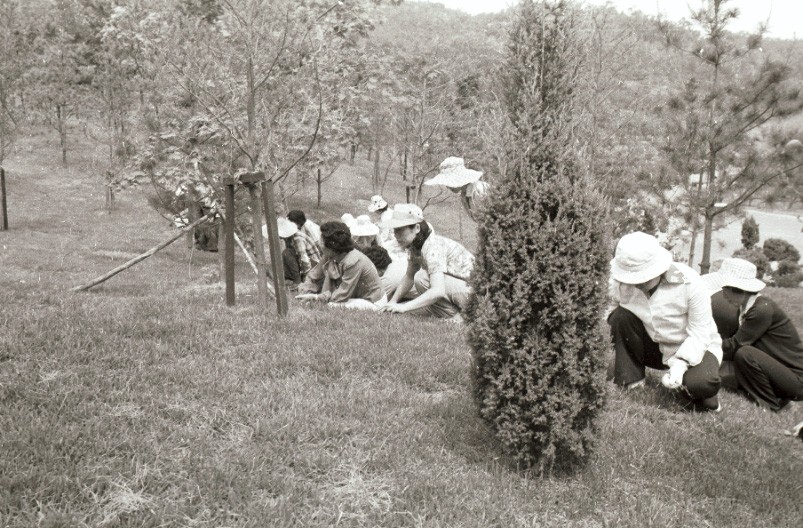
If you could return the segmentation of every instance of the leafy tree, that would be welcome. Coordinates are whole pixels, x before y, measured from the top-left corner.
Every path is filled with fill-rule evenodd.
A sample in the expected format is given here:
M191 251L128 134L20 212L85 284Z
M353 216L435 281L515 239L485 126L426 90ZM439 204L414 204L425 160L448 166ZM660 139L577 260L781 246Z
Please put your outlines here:
M487 208L480 216L478 249L472 280L474 290L466 315L473 362L473 390L481 417L491 425L500 441L520 461L543 471L569 467L588 459L594 443L595 420L602 407L604 396L602 366L609 341L601 317L604 307L610 255L610 242L605 202L575 159L573 102L579 53L576 44L576 19L566 2L535 4L532 0L521 3L511 33L504 85L509 122L507 171L497 177Z
M684 209L692 215L694 232L703 230L703 252L700 266L703 273L709 270L712 235L717 218L738 212L741 206L761 191L776 185L803 165L803 157L785 163L785 147L789 139L770 127L774 122L801 109L803 102L799 87L790 83L790 67L760 56L763 28L745 39L727 32L727 24L739 15L738 10L728 7L728 0L702 0L700 8L690 15L702 34L685 32L665 23L661 25L668 44L694 58L698 69L688 80L683 90L672 97L663 109L665 132L664 153L674 170L651 180L656 194L665 195L668 189L674 189Z
M25 30L25 24L21 15L19 3L15 0L0 0L0 165L2 165L23 124L24 109L23 104L23 98L24 88L23 77L29 66L28 55L30 48L30 42Z
M79 106L86 101L95 68L85 60L91 52L82 34L87 29L82 27L80 11L74 2L60 2L45 13L45 20L40 21L40 28L33 46L35 60L26 78L29 96L41 119L58 133L61 151L62 165L67 166L68 139L71 120L76 117Z
M769 238L764 241L763 248L763 252L770 261L782 261L787 260L793 262L798 262L800 259L800 253L791 243L779 238Z
M744 248L748 250L752 249L758 243L760 239L759 226L752 215L748 215L742 224L741 233L741 241Z

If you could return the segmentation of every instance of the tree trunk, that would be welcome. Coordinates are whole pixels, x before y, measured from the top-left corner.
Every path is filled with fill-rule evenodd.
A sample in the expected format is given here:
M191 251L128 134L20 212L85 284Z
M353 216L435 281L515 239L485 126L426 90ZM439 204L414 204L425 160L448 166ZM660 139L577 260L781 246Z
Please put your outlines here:
M703 250L702 259L700 265L701 274L707 274L710 268L710 258L712 238L713 228L713 222L714 216L706 212L704 228L703 245Z
M378 191L380 179L380 147L377 142L376 149L374 158L373 179L373 190L376 194Z
M224 269L226 300L227 306L233 306L236 301L235 289L234 250L235 201L235 192L234 185L226 185L225 198L225 217L222 226L224 226L224 231L223 236L219 239L224 241Z
M56 105L57 121L57 128L59 135L62 158L62 164L65 168L67 165L67 141L66 118L62 109L62 105Z
M2 209L2 231L8 231L9 228L8 221L7 205L6 186L5 172L4 168L0 167L0 206Z
M321 169L319 166L317 169L317 204L316 208L320 210L322 199L322 178Z

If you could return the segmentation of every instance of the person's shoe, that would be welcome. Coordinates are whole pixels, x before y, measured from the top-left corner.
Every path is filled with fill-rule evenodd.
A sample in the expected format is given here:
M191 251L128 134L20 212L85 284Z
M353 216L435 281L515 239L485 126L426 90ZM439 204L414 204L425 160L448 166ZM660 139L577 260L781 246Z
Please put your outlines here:
M699 407L704 411L708 411L717 413L721 412L722 408L717 394L713 396L699 400Z
M643 379L630 383L626 384L625 387L626 390L630 390L642 388L646 385L646 378L641 378Z

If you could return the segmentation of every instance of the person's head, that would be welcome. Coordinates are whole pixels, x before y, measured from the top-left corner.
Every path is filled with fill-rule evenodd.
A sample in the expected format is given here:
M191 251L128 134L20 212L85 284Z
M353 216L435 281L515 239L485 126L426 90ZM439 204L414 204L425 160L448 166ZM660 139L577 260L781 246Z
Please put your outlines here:
M611 266L611 272L614 279L621 283L632 285L646 293L658 285L661 277L669 268L672 263L672 257L669 251L660 246L657 238L642 232L636 232L625 235L619 240Z
M429 229L424 219L422 210L416 204L396 204L391 217L385 221L382 225L393 230L394 235L400 246L407 248L411 246L416 238L425 230L426 232L425 240L429 233Z
M376 268L380 276L384 275L385 272L392 261L386 249L380 246L372 246L362 250L363 252L372 262Z
M423 183L426 185L444 185L453 192L458 193L465 190L467 186L479 180L483 173L479 171L472 170L465 167L464 159L459 157L448 157L439 165L439 173L434 177Z
M297 210L292 210L287 214L287 218L291 221L296 224L299 229L303 227L307 220L307 219L303 211Z
M324 248L324 252L330 256L348 252L355 248L354 246L348 226L341 222L337 221L324 222L321 226L321 236Z
M372 222L371 221L368 215L360 215L350 224L348 224L353 239L356 247L361 250L376 244L376 237L379 232L379 227Z
M292 238L298 231L298 227L291 221L282 217L277 217L277 227L279 238L286 240ZM263 224L262 231L264 238L268 238L268 231L267 226Z
M374 212L381 213L388 209L388 204L381 195L375 195L371 197L371 202L368 207L368 212Z
M737 258L729 258L723 260L721 267L716 273L722 286L723 295L727 301L735 305L740 306L744 304L748 298L762 290L767 285L757 277L757 267L752 263L746 260Z

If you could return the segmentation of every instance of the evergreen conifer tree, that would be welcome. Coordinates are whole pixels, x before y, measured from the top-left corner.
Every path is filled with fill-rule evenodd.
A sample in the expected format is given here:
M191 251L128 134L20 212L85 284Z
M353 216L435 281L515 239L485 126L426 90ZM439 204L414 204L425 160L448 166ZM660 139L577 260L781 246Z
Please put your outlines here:
M594 440L594 422L604 402L603 363L609 340L603 318L611 249L605 202L575 159L572 133L572 99L579 52L574 38L575 20L565 1L537 5L531 0L522 2L511 36L505 82L510 128L508 170L498 178L479 221L479 239L473 278L474 291L467 312L473 361L473 389L481 417L489 423L505 447L526 465L544 471L568 468L587 459Z
M760 237L759 226L752 215L748 215L742 223L741 236L741 241L745 249L749 250L758 244Z

